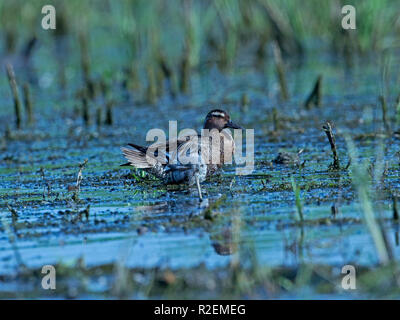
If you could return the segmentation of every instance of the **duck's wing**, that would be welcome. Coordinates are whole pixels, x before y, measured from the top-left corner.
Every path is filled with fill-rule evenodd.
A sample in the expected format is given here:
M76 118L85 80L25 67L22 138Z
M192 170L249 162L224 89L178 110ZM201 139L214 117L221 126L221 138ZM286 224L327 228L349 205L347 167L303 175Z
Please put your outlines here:
M146 153L136 149L122 147L121 150L125 157L128 161L129 162L120 166L127 166L125 165L133 166L140 169L146 169L151 168L157 163L156 159L149 157L147 157Z
M229 131L227 132L222 131L216 136L191 136L183 143L178 148L178 159L185 158L187 162L189 156L191 160L205 162L209 164L214 164L221 165L225 163L232 163L232 156L235 150L235 145L234 140ZM197 158L197 153L202 158Z
M172 145L176 145L176 147L171 147L176 150L171 150L170 141L167 141L165 145L162 142L153 144L147 147L142 146L132 143L127 143L131 148L122 147L121 149L125 157L129 161L121 166L132 166L143 169L150 168L152 167L158 162L165 166L176 156L176 152L180 147L183 144L188 141L189 137L184 137L182 138L176 139Z
M177 147L176 151L172 156L178 160L178 162L182 162L179 160L184 157L190 157L192 161L193 156L196 157L200 154L200 150L202 150L202 144L204 144L203 138L199 135L191 135L193 136L188 136L181 140Z
M176 162L173 160L177 159L177 156L182 148L183 147L188 143L191 141L191 136L184 136L186 137L182 137L172 140L167 140L165 146L162 142L153 144L149 147L151 152L150 153L157 157L159 156L159 152L161 152L161 154L165 160L165 164L170 164Z

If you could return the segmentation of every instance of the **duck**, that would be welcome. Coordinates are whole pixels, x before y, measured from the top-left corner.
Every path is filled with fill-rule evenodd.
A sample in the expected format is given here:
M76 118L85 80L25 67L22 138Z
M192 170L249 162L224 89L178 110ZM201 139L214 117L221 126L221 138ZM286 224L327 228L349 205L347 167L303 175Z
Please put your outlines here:
M200 183L205 181L209 177L219 172L224 164L232 162L232 157L235 150L235 144L234 139L229 129L242 129L242 127L231 121L229 113L221 109L214 109L207 113L204 122L202 134L192 135L181 137L161 143L156 143L149 146L142 146L132 143L126 144L130 147L121 147L121 151L128 162L120 166L128 166L144 170L163 181L166 184L186 184L190 186L196 185L200 202L203 198Z

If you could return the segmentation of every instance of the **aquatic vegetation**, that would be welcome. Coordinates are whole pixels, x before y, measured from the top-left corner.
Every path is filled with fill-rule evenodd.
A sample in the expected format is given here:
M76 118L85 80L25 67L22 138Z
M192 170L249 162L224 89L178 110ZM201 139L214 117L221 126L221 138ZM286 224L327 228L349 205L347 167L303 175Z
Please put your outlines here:
M297 219L302 222L304 221L303 212L303 207L302 202L300 196L300 189L297 185L294 177L292 176L291 178L293 191L295 195L295 199L297 211Z
M306 0L301 6L293 0L167 1L83 1L53 2L57 9L57 29L51 32L39 29L37 13L45 1L6 1L0 2L1 61L4 68L0 81L0 176L0 298L259 298L399 298L398 263L400 253L398 201L400 192L399 175L399 64L395 43L399 5L396 1L368 0L357 3L357 33L339 29L341 1ZM204 114L215 108L226 109L243 127L255 130L255 171L248 175L237 176L233 164L204 182L204 201L200 203L195 188L165 185L142 170L121 167L120 147L128 142L142 143L151 128L167 129L168 120L177 120L179 129L191 126L197 129L202 126ZM57 290L48 293L40 288L41 266L52 263L57 269ZM341 286L341 267L350 264L357 269L357 291L345 291Z

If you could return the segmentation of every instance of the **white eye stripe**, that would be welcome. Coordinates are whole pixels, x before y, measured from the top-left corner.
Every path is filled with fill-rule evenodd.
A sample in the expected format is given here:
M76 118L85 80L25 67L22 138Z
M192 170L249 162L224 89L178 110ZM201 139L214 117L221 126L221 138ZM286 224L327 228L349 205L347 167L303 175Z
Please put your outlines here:
M210 115L214 116L219 117L225 117L225 114L221 112L214 112Z

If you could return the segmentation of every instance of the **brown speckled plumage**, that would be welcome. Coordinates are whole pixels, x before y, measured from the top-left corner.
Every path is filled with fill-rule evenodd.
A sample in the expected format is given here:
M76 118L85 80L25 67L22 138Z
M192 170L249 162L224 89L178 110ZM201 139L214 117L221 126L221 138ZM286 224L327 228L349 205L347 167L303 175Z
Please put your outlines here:
M176 140L174 144L176 147L170 147L170 142L167 142L165 147L160 144L154 144L149 147L144 147L134 144L129 144L130 148L121 148L124 155L128 161L127 165L145 170L161 179L166 183L187 183L190 185L197 183L201 199L201 195L199 183L205 180L207 176L211 175L218 171L224 163L232 163L233 154L235 149L234 140L228 128L240 129L241 128L233 123L228 115L224 110L216 109L209 112L206 117L203 129L202 135L187 136ZM198 153L190 154L189 151L194 150L197 146ZM190 160L189 163L182 160L185 158ZM219 150L219 154L215 154L215 150ZM218 149L218 140L219 138L220 148Z

